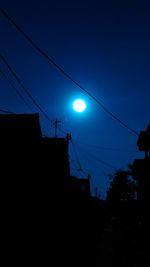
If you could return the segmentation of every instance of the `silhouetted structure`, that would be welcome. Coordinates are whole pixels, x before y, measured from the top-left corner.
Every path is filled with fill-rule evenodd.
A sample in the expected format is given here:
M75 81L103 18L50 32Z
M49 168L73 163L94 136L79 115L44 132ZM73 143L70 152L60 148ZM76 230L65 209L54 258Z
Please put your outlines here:
M70 181L69 183L73 190L74 190L78 193L85 193L83 194L89 197L90 197L90 180L89 176L88 178L78 178L74 176L72 176L70 177Z
M67 266L91 266L93 257L96 226L96 218L97 208L93 211L95 204L90 197L90 183L89 179L81 179L74 177L70 177L70 171L68 153L69 138L48 138L42 137L38 114L12 114L10 115L0 115L0 137L1 157L0 161L1 169L1 182L3 210L3 227L5 234L3 241L3 247L6 247L6 253L10 255L12 262L18 262L45 265L52 263L56 266L62 265Z
M145 158L149 158L150 156L150 122L146 130L147 131L141 131L139 135L138 142L137 140L137 145L140 151L144 151L145 153Z
M68 142L67 138L42 138L41 157L41 162L42 172L41 174L49 183L50 190L55 194L59 191L65 190L64 189L64 187L68 181L70 177L70 171L68 153Z
M133 172L134 176L137 181L138 184L137 191L138 200L146 202L149 201L150 191L150 123L145 131L141 131L139 135L139 137L137 141L137 145L140 151L144 151L145 155L145 158L141 159L135 159L133 163Z
M10 115L0 115L0 138L1 158L0 163L1 161L1 173L3 178L4 177L10 178L15 181L16 177L23 177L23 176L27 178L29 176L33 177L37 177L39 174L40 161L39 157L40 153L40 145L42 136L39 122L39 118L38 114L20 114L16 115L12 114Z
M46 189L48 185L56 192L58 188L62 187L62 183L69 178L70 174L69 168L68 149L68 140L64 138L43 138L41 132L39 121L39 114L12 114L10 115L0 115L0 136L1 158L1 171L2 177L5 177L15 184L15 180L18 184L21 183L30 187L33 181L34 187L41 179L41 186L45 184Z

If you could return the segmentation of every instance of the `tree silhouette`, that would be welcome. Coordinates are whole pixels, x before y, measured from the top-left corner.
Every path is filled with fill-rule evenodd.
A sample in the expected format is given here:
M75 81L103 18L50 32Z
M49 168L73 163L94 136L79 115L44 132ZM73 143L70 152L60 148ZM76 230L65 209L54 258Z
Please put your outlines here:
M115 173L114 175L110 175L109 178L111 180L110 185L110 187L107 192L107 200L116 203L114 202L127 201L134 200L135 198L135 189L136 189L134 180L130 177L129 172L124 170L120 170L116 172Z

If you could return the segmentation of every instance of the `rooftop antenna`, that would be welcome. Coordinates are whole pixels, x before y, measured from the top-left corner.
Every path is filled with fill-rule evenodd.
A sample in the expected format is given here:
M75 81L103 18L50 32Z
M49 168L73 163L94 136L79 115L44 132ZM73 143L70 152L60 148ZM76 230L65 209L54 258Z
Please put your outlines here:
M57 130L60 129L61 120L58 120L57 118L51 122L51 126L54 127L55 131L55 138L59 137L57 135Z

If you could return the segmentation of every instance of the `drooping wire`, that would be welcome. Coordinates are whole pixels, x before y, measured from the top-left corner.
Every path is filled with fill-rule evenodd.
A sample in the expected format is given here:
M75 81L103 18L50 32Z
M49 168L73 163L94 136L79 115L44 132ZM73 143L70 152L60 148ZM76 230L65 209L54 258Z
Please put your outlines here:
M78 170L79 171L83 172L83 168L82 167L77 153L74 142L73 141L71 137L71 140L70 140L73 148L74 154L76 158L76 162L77 162L79 167Z
M81 149L85 151L86 155L89 155L89 157L94 159L96 161L106 166L115 170L116 172L117 168L111 164L96 157L92 154L88 152L85 148L82 148L84 147L80 145L79 142L76 142L76 145ZM74 151L74 152L76 159L77 165L78 163L79 169L77 170L83 171L79 158L77 152L75 145L75 143L72 138L72 136L70 140ZM61 132L67 135L68 134L64 131L59 129Z
M69 135L70 137L69 139L72 145L73 151L76 159L74 160L70 155L69 153L68 157L69 155L69 159L74 166L76 170L81 172L85 174L87 177L87 174L83 169L79 159L77 151L73 140L71 134L68 133L61 129L58 130L63 133L64 135L65 133L65 136ZM77 166L75 166L75 161L77 164Z
M1 76L2 74L3 76L8 82L12 88L24 103L33 113L33 109L32 108L25 99L19 91L13 84L3 71L0 69Z
M79 172L78 164L79 163L75 160L69 155L69 159L72 164L77 172L78 170ZM82 173L84 173L87 178L88 174L82 169ZM76 165L76 163L77 163L77 164Z
M12 68L4 57L4 56L0 54L0 57L1 59L10 71L17 81L20 86L21 86L23 90L28 96L32 101L33 103L40 111L45 117L47 119L51 122L50 118L49 117L43 109L42 109L34 98L24 85L23 83L14 70L13 68L12 70Z
M80 149L82 149L82 151L83 151L87 154L85 155L89 155L89 157L93 158L93 159L102 164L106 166L115 170L116 172L117 168L116 167L109 163L103 160L96 157L94 157L96 156L90 153L89 154L89 150L88 152L85 148L83 150L83 146L82 148L79 144L77 144Z
M127 152L131 153L129 152L136 153L140 151L136 150L132 150L123 148L117 148L107 147L96 145L89 144L85 143L79 141L78 144L83 146L90 147L100 150L105 150L119 152Z
M107 108L91 93L87 90L80 84L75 80L61 67L38 46L26 33L22 30L20 26L18 26L14 20L3 10L5 9L0 8L1 13L3 14L5 18L7 18L10 23L11 21L11 23L25 38L32 46L34 48L43 56L52 64L65 76L70 80L83 91L91 98L108 114L114 119L120 123L120 124L131 132L138 136L138 134L135 130L130 127L115 115Z
M9 110L0 109L0 112L10 114L17 114L15 112L7 111Z

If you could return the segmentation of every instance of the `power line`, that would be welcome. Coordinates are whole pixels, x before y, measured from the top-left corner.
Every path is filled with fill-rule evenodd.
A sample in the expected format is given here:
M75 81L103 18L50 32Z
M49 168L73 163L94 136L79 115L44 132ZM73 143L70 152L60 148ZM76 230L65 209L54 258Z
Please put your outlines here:
M88 156L91 160L91 157L94 161L98 161L97 162L102 164L106 166L115 170L116 171L117 170L116 167L115 167L112 165L106 162L101 160L102 159L99 159L93 155L88 152L88 151L84 149L85 154L86 152L86 156ZM102 171L103 175L109 176L108 175L104 170L100 169ZM79 166L80 162L78 164L78 157L77 152L76 152L75 152L77 156L77 160L76 161ZM83 151L83 150L81 147L82 151ZM71 161L73 161L72 158ZM74 147L75 149L75 144ZM74 150L76 151L76 149Z
M25 38L32 46L34 48L43 56L52 64L65 76L70 80L83 91L91 98L108 114L114 119L120 123L123 126L133 133L138 136L138 134L135 130L130 127L115 115L99 101L93 94L88 91L81 85L76 81L61 67L51 58L30 38L21 28L21 27L17 25L15 21L1 8L0 9L1 12L17 30L18 31L22 34Z
M96 157L92 154L88 152L84 147L84 150L82 146L81 149L85 151L86 155L88 155L95 160L100 163L106 166L115 170L116 170L118 169L111 164ZM78 145L80 149L80 145L78 143Z
M101 164L108 166L106 167L114 168L112 169L117 170L117 168L111 164L96 157L90 153L84 148L83 149L83 145L78 142L76 142L76 145L80 147L79 148L85 151L85 153L89 155L89 157L90 157L97 161L98 162L103 163ZM81 164L78 156L74 141L73 140L71 136L71 141L74 151L74 155L75 153L77 163L79 167L80 170L80 167L82 171L82 169ZM99 149L108 149L108 150L110 149L111 151L111 148L101 147L99 146L89 145L87 146L92 146L93 148L93 146ZM67 134L65 131L61 130L62 133ZM130 151L126 150L129 152L132 152ZM113 149L112 149L113 151L115 150Z
M26 88L19 77L18 77L16 73L8 63L6 59L0 54L0 57L1 59L10 71L20 85L24 91L32 101L34 105L38 108L45 117L47 119L50 121L51 121L47 114L43 110L39 105L32 95L31 94Z
M89 157L94 159L94 161L96 161L106 166L115 170L117 170L117 168L107 162L100 159L96 157L90 153L84 148L80 146L79 142L77 143L76 144L76 145L80 147L81 149L85 151L86 155L89 155ZM73 140L71 136L71 142L74 152L75 158L76 156L76 162L79 167L77 170L80 171L84 172L79 159L78 154L76 149L75 144ZM67 134L66 132L61 130L61 132ZM69 157L71 161L72 163L73 161L73 159ZM104 170L103 172L106 176L108 174L104 173Z
M75 169L75 170L79 171L79 169L76 165L75 163L77 163L78 166L78 162L75 160L69 155L69 159L74 167ZM88 175L82 168L82 172L87 176ZM80 171L81 171L81 170L80 169Z
M129 152L138 153L140 152L136 150L125 149L123 148L117 148L107 147L96 145L88 144L79 142L77 143L83 146L92 147L99 150L106 150L118 152L128 152L131 153Z
M77 170L78 171L79 171L85 174L86 176L87 174L83 169L80 162L76 148L73 140L71 135L70 134L70 139L69 139L72 145L72 146L76 160L73 160L69 154L69 158L70 160L74 165L74 166ZM67 136L68 134L68 133L61 129L59 129L60 131L61 132ZM78 168L75 166L74 161L77 163L78 167Z
M0 109L0 112L10 114L16 114L16 113L6 110L2 109Z
M76 159L77 164L78 162L79 169L77 170L82 171L83 171L83 169L80 162L78 155L76 150L75 145L72 139L71 138L71 142L73 149Z
M0 69L0 72L3 76L8 82L12 88L24 103L33 113L33 110L25 99L21 94L19 91L13 84L3 71Z

